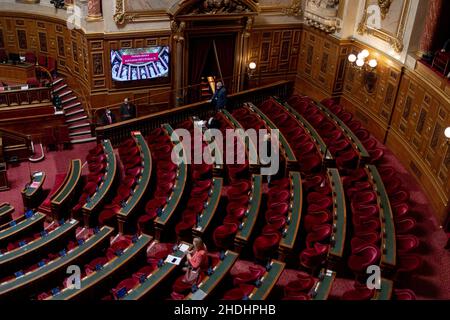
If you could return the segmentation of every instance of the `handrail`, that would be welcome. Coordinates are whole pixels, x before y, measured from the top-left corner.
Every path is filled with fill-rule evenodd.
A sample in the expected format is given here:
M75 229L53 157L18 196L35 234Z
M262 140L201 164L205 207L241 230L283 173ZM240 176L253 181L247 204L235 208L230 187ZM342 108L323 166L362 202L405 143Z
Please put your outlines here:
M105 139L109 139L115 147L124 139L128 136L130 131L140 131L145 135L149 134L151 130L156 128L165 123L172 123L181 122L186 120L193 116L204 118L208 117L213 110L213 106L207 101L199 102L183 106L141 117L105 126L97 127L95 131L98 140ZM290 93L293 83L292 81L283 80L272 84L231 94L228 97L229 105L226 107L231 110L242 105L246 102L250 101L256 104L260 103L270 96L275 95L282 97L287 97Z

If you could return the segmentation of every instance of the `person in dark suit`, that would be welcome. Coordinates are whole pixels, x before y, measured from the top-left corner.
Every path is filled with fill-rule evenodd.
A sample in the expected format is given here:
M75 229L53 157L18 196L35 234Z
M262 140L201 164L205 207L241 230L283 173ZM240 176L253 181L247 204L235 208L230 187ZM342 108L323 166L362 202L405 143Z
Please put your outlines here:
M216 84L216 90L211 100L211 102L213 105L216 111L221 109L225 109L226 108L227 100L227 91L222 82L218 81Z
M121 119L122 121L132 119L136 117L136 108L134 104L130 103L129 102L128 98L125 98L123 103L120 108L120 113Z
M109 125L115 123L116 123L116 119L114 114L112 113L110 109L107 108L104 113L101 119L102 125Z

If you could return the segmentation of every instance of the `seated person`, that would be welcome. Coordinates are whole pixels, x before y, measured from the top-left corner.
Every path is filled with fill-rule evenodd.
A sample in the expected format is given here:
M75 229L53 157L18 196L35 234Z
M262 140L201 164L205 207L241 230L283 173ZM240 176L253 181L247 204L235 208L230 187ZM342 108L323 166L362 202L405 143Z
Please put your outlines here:
M115 115L113 114L109 108L106 108L106 109L103 115L102 114L101 123L103 125L109 125L115 123L116 121Z
M120 108L120 114L122 121L132 119L136 117L136 108L134 104L130 103L129 102L128 98L125 98L123 103Z
M186 273L183 282L187 283L191 285L195 284L198 280L200 273L208 269L208 260L207 251L206 247L201 238L194 238L193 243L194 249L188 252L187 257L186 265L183 269Z

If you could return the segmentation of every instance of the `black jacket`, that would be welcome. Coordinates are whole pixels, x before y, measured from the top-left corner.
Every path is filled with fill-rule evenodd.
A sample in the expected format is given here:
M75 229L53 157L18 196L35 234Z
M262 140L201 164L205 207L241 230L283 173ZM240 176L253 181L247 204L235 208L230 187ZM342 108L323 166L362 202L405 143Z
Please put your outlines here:
M216 110L223 109L226 107L227 101L227 92L224 86L214 93L211 103L212 103Z
M101 118L101 124L104 125L108 125L110 124L106 115L106 111L105 114L104 112ZM110 116L111 116L112 123L116 123L116 119L115 115L111 112Z
M130 103L128 104L129 108L128 108L126 104L122 104L120 108L120 115L123 121L124 120L131 119L136 117L136 108L134 104Z

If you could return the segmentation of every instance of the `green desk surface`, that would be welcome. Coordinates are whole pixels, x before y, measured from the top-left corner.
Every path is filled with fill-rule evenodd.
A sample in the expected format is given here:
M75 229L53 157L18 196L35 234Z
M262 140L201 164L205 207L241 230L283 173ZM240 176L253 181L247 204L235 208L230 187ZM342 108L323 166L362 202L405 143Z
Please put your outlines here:
M333 195L333 226L335 229L332 238L334 238L334 245L330 247L329 254L340 258L343 256L344 248L346 237L346 208L345 195L340 176L338 169L328 169L328 174L330 181L332 185Z
M66 288L59 293L53 296L48 298L47 300L68 300L73 298L77 296L83 292L87 289L92 287L106 278L111 276L117 269L127 262L137 254L143 250L149 244L152 239L153 238L142 233L139 237L136 243L133 244L125 250L121 256L117 257L105 264L101 270L94 272L87 276L81 279L81 289L79 290Z
M391 300L392 296L393 286L393 282L390 280L383 278L381 280L381 289L376 292L372 300Z
M21 221L15 225L0 231L0 240L4 240L13 235L19 232L23 231L32 226L41 222L43 223L45 219L45 214L38 212L31 217L27 219L25 219Z
M264 275L261 279L261 286L255 289L249 296L249 300L265 300L268 296L280 277L285 267L284 263L275 260L271 262L271 269L267 272Z
M11 251L6 252L2 255L0 253L0 268L2 264L3 264L19 258L24 256L42 247L47 245L53 241L58 241L58 238L71 231L74 231L79 222L73 219L68 221L62 225L48 233L48 235L44 237L41 237L23 246Z
M210 150L209 154L215 157L214 158L210 163L214 163L214 166L219 169L223 167L225 161L224 156L222 152L223 151L215 141L212 141L212 137L211 132L209 129L201 128L202 131L204 135L204 139L208 142L208 149ZM198 124L197 126L196 124L197 128L199 128Z
M215 213L220 200L223 186L223 178L213 178L213 183L211 195L209 197L206 204L206 208L203 211L199 217L197 226L194 227L193 230L199 233L203 233L206 229L211 221Z
M35 172L29 185L29 186L23 189L22 192L26 197L30 197L38 191L42 186L45 181L46 175L44 172Z
M301 174L298 172L290 171L291 187L291 193L289 213L290 223L286 226L285 231L279 245L281 249L282 248L286 250L292 250L294 246L297 236L300 224L303 205L303 194L302 187Z
M171 195L168 201L162 210L161 215L156 218L155 223L159 225L166 225L174 213L181 199L186 185L187 177L187 170L188 172L186 154L183 144L183 155L184 161L178 165L178 169L176 181ZM171 136L174 130L167 124L163 126L168 132ZM176 144L181 143L179 138L173 143Z
M284 136L280 131L279 133L279 137L280 143L284 150L286 155L286 160L292 162L297 162L297 159L290 145ZM249 102L250 109L257 113L261 118L265 121L269 128L278 130L277 126L258 108L253 104Z
M84 205L83 209L88 211L92 211L98 206L112 186L117 169L117 165L116 158L111 142L108 140L103 140L102 145L104 149L104 152L107 158L107 165L103 182L101 183L96 192L91 198L89 202Z
M6 293L28 285L34 281L43 277L70 264L72 261L86 253L98 243L108 238L112 233L114 229L109 227L104 226L98 232L88 239L80 246L75 247L74 249L70 251L64 256L51 261L47 264L18 278L0 284L0 296Z
M1 204L0 205L0 217L1 217L8 214L13 212L14 211L14 207L8 203L3 203Z
M141 158L143 159L142 163L143 167L142 171L136 186L132 195L127 200L123 207L119 210L118 214L123 217L127 217L133 210L139 202L143 196L147 189L150 182L152 170L152 159L150 150L145 139L140 132L133 132L132 136L136 142L136 144L140 151Z
M273 97L273 98L278 104L282 106L298 120L311 136L313 140L318 146L321 152L324 156L326 151L326 158L328 159L333 159L333 158L330 152L329 152L326 144L321 137L314 127L301 115L291 106L287 103L282 101L281 99L277 97Z
M82 170L82 164L80 159L73 159L71 163L68 174L67 174L63 183L57 192L53 196L51 201L53 205L59 205L70 195L77 185L80 179Z
M242 228L236 235L236 239L246 242L248 241L253 229L257 219L259 211L262 198L262 188L263 180L261 175L252 175L252 191L250 195L251 200L248 209L248 213L241 224Z
M321 109L324 114L330 119L339 125L339 126L343 131L346 136L355 144L359 151L362 158L370 158L370 155L364 146L359 139L347 125L337 116L326 107L320 103L319 102L315 102L319 109Z
M251 138L247 136L243 136L242 138L244 142L248 156L249 162L252 165L256 165L259 163L257 147L256 147L254 142ZM228 111L224 109L221 111L223 114L229 121L233 125L234 129L240 129L244 132L246 131L245 130L237 119L235 119L233 115L228 112Z
M322 272L324 273L324 277L322 281L318 282L314 288L316 292L316 294L313 298L313 300L327 300L333 284L336 276L336 272L329 270L323 270Z
M382 232L383 236L382 241L382 264L387 265L391 267L395 267L396 263L396 238L395 225L392 210L390 204L390 200L381 177L377 169L374 165L368 165L369 174L376 188L377 193L379 198L379 204L381 208L382 220L384 220L383 226L385 232Z
M193 294L189 294L184 300L202 300L210 294L216 287L220 282L229 272L236 261L238 257L238 253L231 251L227 251L225 254L225 258L221 261L214 267L214 271L212 275L205 278L203 280L198 286L199 290Z
M174 264L170 263L164 262L164 264L160 267L147 276L145 282L141 283L136 287L129 291L126 296L123 297L122 300L138 300L147 294L166 279L178 266ZM180 250L176 250L178 251L170 254L176 257L184 258L187 253Z

